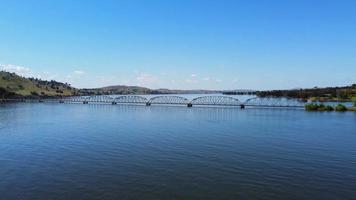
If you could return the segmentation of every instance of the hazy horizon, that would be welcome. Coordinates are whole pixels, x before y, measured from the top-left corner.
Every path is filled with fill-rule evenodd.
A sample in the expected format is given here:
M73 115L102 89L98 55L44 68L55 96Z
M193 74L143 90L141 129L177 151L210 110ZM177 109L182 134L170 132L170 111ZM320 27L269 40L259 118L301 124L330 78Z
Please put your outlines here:
M264 1L260 0L250 1L119 1L104 0L100 1L34 1L6 0L2 2L3 9L0 15L0 69L16 73L23 76L67 82L78 88L95 88L116 85L138 86L150 88L223 90L242 89L262 90L304 88L350 85L356 83L356 28L354 24L356 20L355 1L348 0L336 1L308 0L292 1Z

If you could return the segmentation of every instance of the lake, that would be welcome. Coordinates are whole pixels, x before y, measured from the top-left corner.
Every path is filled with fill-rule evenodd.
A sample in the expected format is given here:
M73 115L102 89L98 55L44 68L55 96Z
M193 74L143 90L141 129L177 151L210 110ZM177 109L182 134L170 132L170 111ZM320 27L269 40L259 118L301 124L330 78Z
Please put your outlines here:
M10 200L71 199L79 200L110 199L152 200L165 199L272 199L356 199L356 114L352 112L307 112L302 109L279 109L251 108L245 109L221 107L153 106L117 105L97 105L42 103L12 103L0 105L0 199Z

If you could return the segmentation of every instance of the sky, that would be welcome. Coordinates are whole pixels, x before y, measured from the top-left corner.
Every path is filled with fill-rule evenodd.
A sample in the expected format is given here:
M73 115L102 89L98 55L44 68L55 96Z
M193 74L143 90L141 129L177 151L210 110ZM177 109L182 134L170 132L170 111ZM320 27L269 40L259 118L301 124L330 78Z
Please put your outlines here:
M348 85L356 83L356 0L223 0L141 0L74 0L0 0L0 70L15 72L23 76L31 76L49 80L53 79L70 83L77 88L89 88L113 85L134 85L152 88L187 89L284 89Z

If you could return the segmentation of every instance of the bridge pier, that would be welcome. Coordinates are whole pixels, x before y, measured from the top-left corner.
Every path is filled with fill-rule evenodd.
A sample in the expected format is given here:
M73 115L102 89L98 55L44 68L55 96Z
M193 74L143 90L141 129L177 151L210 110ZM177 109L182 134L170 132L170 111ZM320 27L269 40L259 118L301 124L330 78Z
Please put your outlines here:
M193 106L192 103L188 103L187 106L188 107L192 107Z
M151 104L152 103L148 102L147 101L146 106L151 106Z
M243 105L242 103L240 106L240 109L244 109L245 107L244 103Z

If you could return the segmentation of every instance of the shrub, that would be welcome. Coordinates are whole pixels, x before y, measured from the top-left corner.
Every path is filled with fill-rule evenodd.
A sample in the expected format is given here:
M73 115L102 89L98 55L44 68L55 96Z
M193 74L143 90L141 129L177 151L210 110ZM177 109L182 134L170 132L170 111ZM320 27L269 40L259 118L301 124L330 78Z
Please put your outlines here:
M31 91L31 95L39 96L37 95L39 94L35 91Z
M334 109L332 106L328 105L325 107L326 112L327 111L333 111Z
M335 108L336 111L346 111L347 110L346 106L342 105L343 104L338 104Z
M316 111L318 109L318 105L315 103L308 103L310 104L305 104L305 109L308 111Z
M18 86L19 90L23 90L24 88L24 86L20 84Z
M325 105L324 104L320 104L318 105L317 106L317 110L320 111L325 111Z
M310 103L311 104L306 104L305 107L306 110L309 111L333 111L334 109L333 107L329 105L325 106L324 104Z

